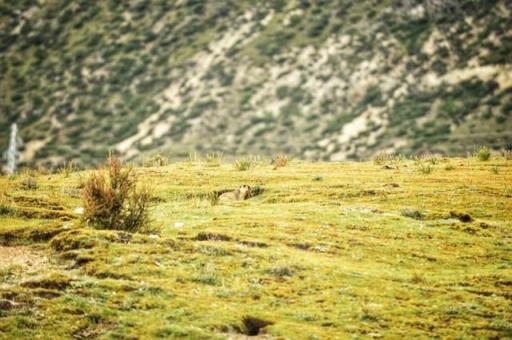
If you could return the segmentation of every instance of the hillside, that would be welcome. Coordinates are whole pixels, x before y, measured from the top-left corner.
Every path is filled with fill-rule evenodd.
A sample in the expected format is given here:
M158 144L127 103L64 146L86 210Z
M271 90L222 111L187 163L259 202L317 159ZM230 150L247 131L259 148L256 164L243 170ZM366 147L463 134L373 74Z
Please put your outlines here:
M151 214L154 227L161 227L158 234L143 234L93 229L81 224L75 209L82 206L81 189L86 172L63 172L59 174L30 173L0 178L0 338L109 339L181 338L194 339L245 339L247 335L258 335L260 339L418 338L512 338L512 247L512 161L497 157L487 162L466 158L442 159L436 157L414 161L401 159L383 160L383 164L347 162L319 163L294 161L275 170L266 162L259 162L247 171L239 171L231 164L206 161L181 162L161 167L135 169L141 180L154 187L156 197ZM228 204L211 204L211 192L242 185L260 186L260 194L245 201Z
M56 164L73 159L85 166L103 159L108 150L118 150L127 160L158 152L174 158L186 158L189 152L223 152L227 155L284 153L304 159L340 160L369 158L379 150L410 154L427 151L462 155L476 145L485 144L497 149L511 147L512 133L512 35L510 2L505 0L419 1L415 0L351 1L347 0L211 1L189 0L76 1L52 0L7 0L0 3L0 147L5 150L9 124L17 120L24 143L23 161Z

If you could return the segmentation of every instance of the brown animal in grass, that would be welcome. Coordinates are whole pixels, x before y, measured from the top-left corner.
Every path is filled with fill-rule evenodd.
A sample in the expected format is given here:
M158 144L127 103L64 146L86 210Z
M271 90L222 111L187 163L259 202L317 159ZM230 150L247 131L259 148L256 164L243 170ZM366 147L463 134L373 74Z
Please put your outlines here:
M245 200L251 197L251 187L247 185L241 185L239 188L233 191L227 192L224 193L219 196L219 199L225 201L240 201Z

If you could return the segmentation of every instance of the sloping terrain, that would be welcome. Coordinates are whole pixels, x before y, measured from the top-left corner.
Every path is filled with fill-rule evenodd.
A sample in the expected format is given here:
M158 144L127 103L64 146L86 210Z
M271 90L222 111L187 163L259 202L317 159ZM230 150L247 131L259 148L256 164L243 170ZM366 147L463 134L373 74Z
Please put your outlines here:
M176 163L168 166L136 169L140 179L154 187L156 198L151 216L159 234L143 234L98 230L82 225L74 211L83 204L79 195L86 173L39 174L0 177L0 252L17 259L8 266L0 262L0 338L126 338L243 339L251 335L264 339L328 339L356 337L512 338L512 162L498 157L486 162L460 158L451 159L431 158L416 162L399 159L382 163L315 163L294 161L277 169L263 161L246 171L239 171L231 164L200 161ZM245 201L228 204L212 204L210 193L243 185L259 186L260 194ZM39 260L29 260L35 253ZM34 266L45 268L34 272Z
M496 148L511 147L512 68L510 63L512 52L511 5L505 0L416 1L412 0L319 1L305 0L253 1L147 0L119 1L7 0L0 3L0 147L5 150L9 123L18 122L24 142L23 161L55 164L73 159L85 165L102 160L108 150L116 150L129 159L156 152L183 159L192 151L205 152L222 151L227 155L284 153L304 159L365 159L381 149L409 154L425 151L463 154L476 145L483 144Z

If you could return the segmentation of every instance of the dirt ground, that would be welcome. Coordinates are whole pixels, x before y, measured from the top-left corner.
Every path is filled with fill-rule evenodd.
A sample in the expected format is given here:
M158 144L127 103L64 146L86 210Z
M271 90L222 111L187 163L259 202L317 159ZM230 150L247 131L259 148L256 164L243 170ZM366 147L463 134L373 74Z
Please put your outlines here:
M25 246L0 246L0 286L6 286L15 281L23 280L25 277L34 275L45 271L49 264L49 260L45 254L41 252ZM17 280L11 280L15 278Z

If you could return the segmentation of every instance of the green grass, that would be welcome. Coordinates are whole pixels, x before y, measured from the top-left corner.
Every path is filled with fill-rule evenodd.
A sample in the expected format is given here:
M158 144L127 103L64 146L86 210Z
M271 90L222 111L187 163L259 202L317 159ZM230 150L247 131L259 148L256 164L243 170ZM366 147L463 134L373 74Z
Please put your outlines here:
M0 177L4 203L14 207L16 211L43 210L55 213L0 215L0 240L4 246L24 245L50 259L51 264L35 277L24 275L29 265L22 262L14 271L21 279L10 279L12 270L0 268L6 279L0 286L0 302L7 300L17 304L0 310L0 333L7 338L51 337L148 338L228 338L241 334L253 334L261 328L272 337L298 339L365 337L395 337L504 338L512 336L511 310L512 254L509 240L512 223L512 161L497 157L484 163L474 159L439 159L428 176L418 171L413 161L402 160L389 169L373 163L312 163L292 161L285 167L274 170L272 165L260 162L246 171L239 171L226 162L213 167L206 162L192 161L163 166L135 169L143 181L151 184L157 197L151 215L154 227L160 227L160 235L133 234L117 231L96 230L80 224L74 209L82 204L76 193L86 172L38 176L38 189L23 190L22 178ZM241 203L211 205L211 192L237 188L241 183L264 188L259 195ZM470 214L470 222L461 222L463 214ZM498 175L491 172L492 167L500 167ZM443 171L448 164L452 171Z

